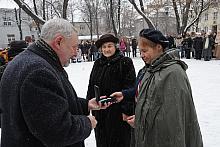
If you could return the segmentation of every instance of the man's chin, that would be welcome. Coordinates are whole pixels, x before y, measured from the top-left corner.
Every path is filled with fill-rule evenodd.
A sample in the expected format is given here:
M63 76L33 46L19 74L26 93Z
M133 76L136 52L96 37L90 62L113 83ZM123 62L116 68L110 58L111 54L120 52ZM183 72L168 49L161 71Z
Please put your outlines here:
M66 62L63 67L68 67L70 63L70 60Z

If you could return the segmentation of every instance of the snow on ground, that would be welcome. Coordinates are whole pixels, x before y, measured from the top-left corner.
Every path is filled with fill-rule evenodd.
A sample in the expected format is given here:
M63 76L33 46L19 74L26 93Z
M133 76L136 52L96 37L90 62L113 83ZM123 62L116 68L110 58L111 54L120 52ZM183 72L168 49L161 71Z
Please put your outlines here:
M220 60L205 61L201 61L193 59L183 59L188 65L187 73L191 84L194 101L203 138L204 147L220 147L220 125L219 127L220 121ZM74 63L70 64L70 66L66 68L67 73L68 71L69 78L79 97L85 97L86 95L89 78L90 73L94 62L84 62L82 63ZM85 140L86 147L96 147L95 143L94 132L92 132L90 136ZM143 61L139 58L134 58L133 60L136 70L136 74L140 68L144 65Z

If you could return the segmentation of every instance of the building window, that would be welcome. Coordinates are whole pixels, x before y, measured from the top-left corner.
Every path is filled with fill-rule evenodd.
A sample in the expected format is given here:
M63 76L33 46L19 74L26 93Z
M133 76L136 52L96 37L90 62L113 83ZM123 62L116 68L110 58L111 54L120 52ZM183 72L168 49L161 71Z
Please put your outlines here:
M12 25L11 21L4 21L3 24L5 26L11 26Z
M208 18L208 13L206 13L205 15L205 19L207 22Z
M84 25L80 25L80 30L84 30L85 28L85 26Z
M218 12L214 12L213 15L213 19L216 20L217 20Z
M9 44L10 42L15 40L15 35L13 34L7 34L8 42Z

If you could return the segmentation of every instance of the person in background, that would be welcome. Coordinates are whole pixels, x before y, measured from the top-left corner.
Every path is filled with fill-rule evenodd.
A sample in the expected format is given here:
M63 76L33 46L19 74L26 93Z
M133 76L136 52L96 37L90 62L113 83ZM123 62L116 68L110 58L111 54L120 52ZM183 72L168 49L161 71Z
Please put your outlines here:
M3 65L0 66L0 80L1 78L6 67L7 67L8 63L9 62L17 55L22 52L27 48L27 45L25 41L21 40L14 40L16 41L12 41L9 45L10 47L7 51L7 56L8 62Z
M203 39L201 35L202 34L196 34L196 36L193 40L193 47L195 50L195 59L197 60L201 60L203 47L204 42L203 44Z
M116 47L117 42L118 43L119 39L114 36L110 34L106 34L101 36L99 40L97 40L95 44L96 44L97 48L100 48L102 55L100 58L95 61L91 72L89 82L87 95L87 99L90 100L90 98L95 96L94 85L100 86L100 95L104 95L108 96L115 91L120 91L123 89L127 89L134 86L135 82L135 69L132 60L128 57L124 57ZM112 104L108 109L99 111L92 111L92 113L98 121L97 127L95 129L95 133L96 143L97 147L129 147L131 140L131 132L132 128L123 120L123 115L130 115L134 113L134 100L129 101L122 101L119 103Z
M129 57L130 57L130 51L131 53L130 44L130 39L128 38L126 38L126 56Z
M183 51L182 43L183 39L181 35L178 35L175 39L176 48L178 49L179 55L181 58L184 57L183 53L182 49Z
M86 54L86 50L85 43L82 39L79 45L80 50L81 49L83 61L86 61L87 55Z
M91 46L92 58L91 56L92 61L96 61L98 57L98 49L95 44L95 41L92 41Z
M127 118L127 122L135 128L135 147L199 147L203 147L203 143L199 125L195 108L192 96L192 92L188 78L186 74L187 65L173 54L173 51L167 50L168 42L165 36L160 31L152 29L143 29L139 35L140 37L138 43L142 58L147 65L143 74L143 77L139 80L138 88L134 88L128 93L120 92L116 92L110 95L117 98L118 101L127 99L127 95L134 96L135 90L137 94L137 101L135 111L135 115Z
M136 55L137 51L137 42L136 38L133 38L132 41L132 53L133 57L137 57L137 53Z
M184 38L182 44L183 44L184 52L185 50L185 55L186 59L190 59L191 57L191 53L193 42L193 41L189 33L187 33Z
M33 41L31 36L25 36L25 41L27 44L27 46L31 45L34 41Z
M122 54L125 56L126 49L126 45L127 46L125 41L124 38L122 38L119 43L119 48Z
M203 49L203 53L204 61L210 61L212 58L212 50L213 46L215 43L215 41L209 33L206 33L204 40Z
M82 52L80 48L77 48L77 51L76 62L80 63L81 61L82 63Z
M78 98L76 93L69 80L68 81L68 76L63 67L64 65L68 65L71 57L76 56L76 50L78 47L78 39L77 32L71 23L63 19L52 19L43 24L41 32L40 39L31 45L24 51L15 57L7 66L3 74L0 85L0 102L2 110L2 120L1 145L5 147L46 147L50 146L69 147L85 147L83 142L90 134L92 129L96 127L97 122L94 116L89 115L90 110L95 110L104 109L108 107L110 103L103 105L96 102L95 97L88 101L88 100L82 98Z

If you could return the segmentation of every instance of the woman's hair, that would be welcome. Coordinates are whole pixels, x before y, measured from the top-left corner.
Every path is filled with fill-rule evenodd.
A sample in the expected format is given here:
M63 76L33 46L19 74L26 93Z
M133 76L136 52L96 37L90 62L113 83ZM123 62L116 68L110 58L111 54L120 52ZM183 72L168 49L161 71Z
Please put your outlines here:
M74 34L72 33L77 33L77 31L73 26L71 23L64 19L59 18L57 19L52 19L48 21L44 24L42 28L40 37L45 40L49 41L53 39L57 34L60 34L67 38L69 38Z
M157 44L143 37L139 37L138 45L140 46L140 45L144 47L148 46L154 48L155 48Z

